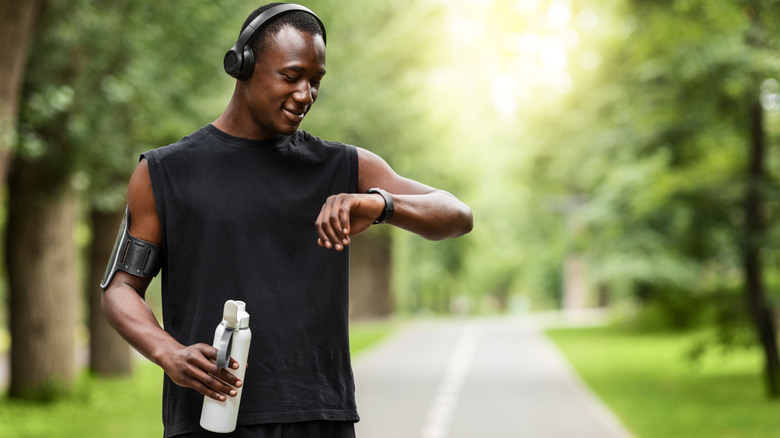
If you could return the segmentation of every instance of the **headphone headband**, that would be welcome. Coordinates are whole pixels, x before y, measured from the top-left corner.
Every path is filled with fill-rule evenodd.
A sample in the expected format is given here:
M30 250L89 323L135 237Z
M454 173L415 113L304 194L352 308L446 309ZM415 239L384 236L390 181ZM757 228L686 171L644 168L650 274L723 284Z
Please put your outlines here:
M301 5L295 4L281 4L273 7L263 12L250 22L241 33L236 43L226 54L223 63L226 72L237 79L242 80L248 79L251 75L254 64L254 54L252 48L247 47L248 40L269 20L283 13L291 11L302 11L310 14L316 19L322 32L323 41L326 42L326 37L325 28L322 22L316 14L309 9Z

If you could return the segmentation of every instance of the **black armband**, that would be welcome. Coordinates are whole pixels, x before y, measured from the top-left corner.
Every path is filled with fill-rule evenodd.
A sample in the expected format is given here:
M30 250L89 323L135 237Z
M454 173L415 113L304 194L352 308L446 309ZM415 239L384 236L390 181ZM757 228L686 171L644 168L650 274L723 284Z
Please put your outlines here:
M143 278L153 278L160 270L162 262L161 251L158 245L137 238L129 234L129 207L126 207L125 212L113 250L100 286L104 291L109 286L116 272L121 271Z

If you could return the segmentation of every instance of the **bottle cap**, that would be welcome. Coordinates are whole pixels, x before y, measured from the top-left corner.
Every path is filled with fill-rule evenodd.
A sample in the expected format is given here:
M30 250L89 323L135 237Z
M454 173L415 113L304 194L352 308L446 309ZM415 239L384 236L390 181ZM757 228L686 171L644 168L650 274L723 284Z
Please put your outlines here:
M238 328L243 329L248 328L249 324L249 315L246 311L246 304L242 301L235 301L237 305L237 312Z
M237 303L241 303L243 305L244 303L239 301L227 300L224 306L223 315L223 322L227 328L234 329L238 328L238 309L239 307Z

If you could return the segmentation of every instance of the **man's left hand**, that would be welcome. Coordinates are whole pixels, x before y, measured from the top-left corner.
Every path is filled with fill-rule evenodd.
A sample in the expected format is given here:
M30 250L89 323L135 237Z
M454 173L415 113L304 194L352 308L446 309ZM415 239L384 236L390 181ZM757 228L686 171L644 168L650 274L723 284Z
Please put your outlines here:
M328 197L320 212L315 224L319 236L317 244L325 248L340 251L350 244L350 237L361 233L370 227L375 220L381 215L385 207L384 200L380 194L367 194L343 193Z

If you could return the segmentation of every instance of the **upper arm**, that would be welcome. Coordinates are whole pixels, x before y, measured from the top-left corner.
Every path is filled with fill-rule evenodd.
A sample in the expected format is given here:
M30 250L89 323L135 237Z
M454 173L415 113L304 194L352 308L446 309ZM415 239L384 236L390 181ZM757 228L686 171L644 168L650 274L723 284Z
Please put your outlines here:
M130 234L137 238L159 245L162 243L162 233L154 198L148 164L146 159L142 159L137 166L132 175L128 187L127 201L130 211Z
M133 173L128 184L127 203L130 211L129 218L129 231L132 236L157 245L161 245L162 235L154 198L147 160L143 159L139 163ZM108 298L121 299L121 295L110 293L112 289L128 286L133 289L143 298L151 279L139 277L117 269L110 284L103 295L104 307Z
M358 155L359 169L358 182L358 192L366 192L368 189L376 187L381 188L393 194L410 194L414 195L431 193L437 190L419 182L400 176L379 156L367 150L357 147Z

